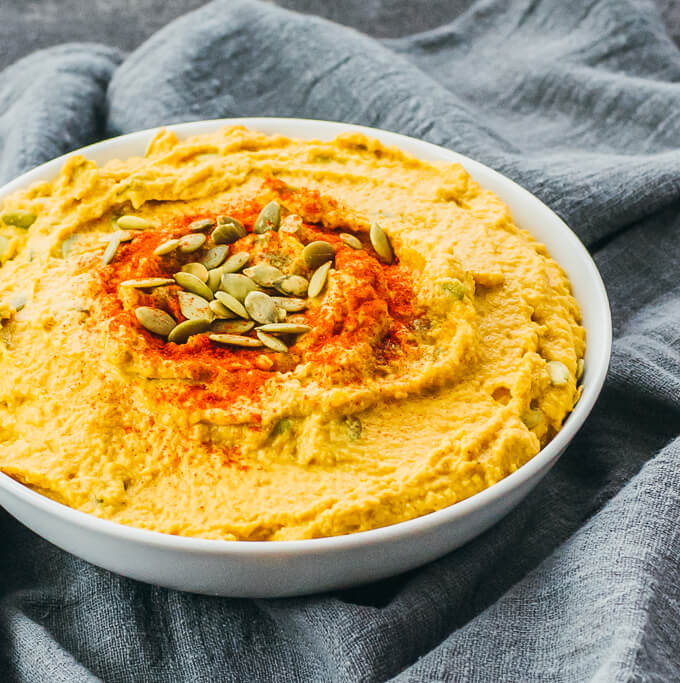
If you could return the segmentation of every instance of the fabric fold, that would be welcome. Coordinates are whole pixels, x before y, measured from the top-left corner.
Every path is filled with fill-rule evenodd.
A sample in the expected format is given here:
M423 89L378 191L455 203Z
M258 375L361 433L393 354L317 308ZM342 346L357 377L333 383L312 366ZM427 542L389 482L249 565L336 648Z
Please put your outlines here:
M106 93L110 77L122 59L121 53L117 50L98 45L68 44L39 51L19 61L0 74L0 182L4 183L18 175L46 161L65 153L100 140L104 134L104 124L106 117Z

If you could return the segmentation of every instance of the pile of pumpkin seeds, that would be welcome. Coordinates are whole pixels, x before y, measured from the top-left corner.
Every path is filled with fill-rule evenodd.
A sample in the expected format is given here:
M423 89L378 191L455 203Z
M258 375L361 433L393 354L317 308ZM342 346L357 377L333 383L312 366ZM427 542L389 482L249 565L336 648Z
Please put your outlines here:
M216 220L204 219L191 222L186 235L161 243L153 253L162 257L177 251L183 254L191 254L200 250L208 243L207 232L211 231L210 246L199 261L187 263L172 278L154 277L123 281L120 286L147 289L175 284L181 287L178 297L180 309L186 320L180 323L164 310L146 306L137 307L135 314L141 325L149 331L177 344L185 343L191 336L207 332L210 340L219 344L248 348L265 347L283 353L289 350L285 340L307 333L312 328L304 323L286 321L287 315L305 310L312 298L319 296L324 289L335 254L335 247L326 241L313 241L304 247L302 254L305 265L313 272L309 279L297 274L287 274L270 264L260 263L248 266L249 254L243 251L229 255L231 245L248 234L242 223L231 216L221 215ZM103 259L104 264L110 263L122 242L132 238L132 231L150 228L152 223L141 217L126 215L116 219L118 230L111 234ZM281 206L273 200L263 208L254 224L253 233L259 234L278 229L281 223ZM389 238L376 222L370 230L370 241L381 262L391 263L394 257ZM363 249L361 241L352 234L341 233L340 240L354 249ZM256 337L246 336L254 329Z

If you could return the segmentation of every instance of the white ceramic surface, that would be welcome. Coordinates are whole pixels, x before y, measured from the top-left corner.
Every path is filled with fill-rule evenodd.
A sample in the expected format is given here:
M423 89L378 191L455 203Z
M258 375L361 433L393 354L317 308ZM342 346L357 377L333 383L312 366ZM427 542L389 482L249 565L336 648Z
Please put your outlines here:
M242 124L264 132L303 138L329 139L346 130L358 130L425 160L447 160L460 162L481 185L495 192L510 206L516 222L544 243L570 277L588 335L583 396L555 438L537 456L507 478L471 498L422 517L383 528L339 537L296 541L268 542L218 541L178 537L118 525L63 506L0 474L0 505L21 522L52 543L92 563L128 577L186 591L240 597L268 597L296 595L346 587L390 576L429 562L462 545L493 525L519 503L551 468L588 416L602 387L608 367L611 344L611 319L606 291L596 267L583 245L558 216L531 194L502 175L467 157L419 140L384 131L338 123L298 119L254 118L194 122L170 126L180 137L211 132L230 124ZM105 141L77 151L98 162L142 154L155 131L146 130ZM40 166L0 188L0 197L35 181L54 178L68 154Z

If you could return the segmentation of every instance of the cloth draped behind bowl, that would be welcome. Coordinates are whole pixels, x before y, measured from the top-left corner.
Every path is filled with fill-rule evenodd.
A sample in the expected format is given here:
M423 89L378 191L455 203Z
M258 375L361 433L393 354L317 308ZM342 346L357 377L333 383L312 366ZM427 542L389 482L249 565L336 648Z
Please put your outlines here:
M278 115L341 120L393 130L434 142L476 158L518 181L558 212L593 252L610 294L615 330L613 358L606 388L587 424L543 483L498 526L451 555L404 576L336 594L274 601L229 600L184 594L136 583L88 565L36 537L0 511L0 679L25 681L154 680L549 680L677 679L680 675L680 603L676 578L680 549L677 521L680 510L680 350L677 331L680 325L680 220L677 216L680 124L673 114L680 105L680 55L652 5L629 0L513 2L483 0L451 23L422 34L380 41L336 24L255 1L216 1L174 22L129 55L96 44L68 44L31 55L0 73L0 180L5 181L47 159L111 135L174 122L214 117Z

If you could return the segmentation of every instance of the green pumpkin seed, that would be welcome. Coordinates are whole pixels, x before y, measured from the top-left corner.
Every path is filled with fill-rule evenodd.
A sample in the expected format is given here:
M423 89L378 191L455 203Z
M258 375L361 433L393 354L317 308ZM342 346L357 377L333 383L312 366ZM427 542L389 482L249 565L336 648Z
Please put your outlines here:
M210 334L209 339L218 343L244 347L260 347L263 345L260 340L234 334L223 333L221 334Z
M196 262L186 263L182 268L182 272L187 272L193 274L205 283L207 283L209 275L208 271L204 265L200 263Z
M215 299L209 303L209 307L215 317L219 319L232 319L237 316L230 310L219 300Z
M266 324L280 322L279 317L280 317L279 310L272 298L264 292L252 291L246 296L244 304L246 310L252 319L262 324Z
M210 249L209 249L201 261L205 268L209 270L215 269L223 263L229 252L229 245L225 244L220 244Z
M248 268L244 269L243 273L250 278L257 284L263 287L273 287L274 283L286 276L282 271L275 267L264 263L260 263Z
M213 292L206 284L193 274L184 272L179 272L174 275L174 280L184 289L194 293L204 298L209 301L213 299Z
M271 201L262 209L254 224L253 232L257 234L262 234L268 231L277 231L279 227L281 218L281 206L275 201Z
M246 236L246 230L240 221L228 216L219 216L217 228L212 232L212 239L215 244L230 244Z
M7 212L1 216L3 221L7 225L24 229L28 229L34 223L37 218L37 216L29 211L19 210Z
M249 278L245 275L233 273L223 273L221 283L221 289L230 294L240 301L243 302L249 293L258 289L257 285Z
M356 250L362 249L363 246L360 240L355 236L349 233L340 233L339 237L342 242L346 245Z
M221 215L217 217L217 225L226 225L230 224L236 226L238 230L242 233L242 236L245 236L246 230L242 223L238 220L231 216L227 215Z
M199 232L204 231L211 228L215 225L214 221L210 219L199 219L189 224L188 229L192 232Z
M62 242L61 246L61 250L62 258L66 258L69 254L74 246L81 236L79 233L74 233L65 238ZM106 241L110 241L109 240L108 236Z
M160 244L154 251L154 254L159 256L166 255L174 251L178 247L180 243L180 239L171 239Z
M288 418L283 418L277 422L271 433L273 437L283 434L289 431L292 427L292 421Z
M180 309L184 317L191 320L197 320L206 319L212 322L213 314L208 302L202 297L191 292L179 291L178 296Z
M21 292L10 296L9 301L10 306L15 309L16 312L21 311L25 306L28 301L29 297L26 293Z
M263 325L257 327L257 330L267 333L280 334L304 334L308 332L312 329L309 325L304 324L282 323L272 323Z
M362 433L362 425L361 421L358 417L353 415L345 416L343 420L348 431L349 436L350 440L356 440L360 438Z
M164 278L158 277L156 278L133 279L124 281L120 283L120 287L147 288L152 288L174 284L174 280L170 278Z
M208 271L208 277L207 284L214 293L219 287L221 283L222 274L223 274L222 268L216 268Z
M117 230L107 234L105 234L101 237L101 241L105 243L110 241L113 236L117 236L121 243L131 241L134 237L134 232L130 231L122 230ZM81 235L76 233L69 237L80 237Z
M9 240L7 237L0 235L0 262L2 259L9 246Z
M256 330L256 334L259 340L267 347L275 351L284 353L288 352L288 346L280 340L273 336L259 330Z
M239 300L228 292L219 291L215 293L216 298L228 309L240 317L247 320L249 317L247 310Z
M556 386L564 386L568 383L570 375L569 371L565 364L559 361L550 361L546 363L546 367L551 383Z
M309 281L307 295L309 298L313 298L319 295L325 286L329 271L332 263L328 261L316 269Z
M221 334L233 334L237 335L244 334L252 330L255 324L254 322L242 320L220 320L213 322L211 329L215 332Z
M276 289L285 294L297 297L304 297L307 293L309 283L307 279L298 275L289 275L276 282L275 285Z
M196 233L186 235L180 238L178 248L181 253L193 253L202 247L205 243L207 238L204 234Z
M206 331L210 325L210 321L206 319L191 319L178 324L170 333L168 336L168 341L177 344L183 344L192 336Z
M152 225L148 220L134 215L123 215L118 218L116 222L119 228L127 230L145 230L151 227Z
M241 270L249 261L249 254L246 252L238 252L230 256L224 264L223 269L223 273L235 273Z
M287 297L272 296L272 298L278 307L283 309L284 311L293 313L305 310L308 306L308 302L306 299Z
M145 306L136 308L135 313L136 317L142 326L150 332L165 337L175 328L176 322L172 316L160 309Z
M392 263L394 259L394 253L389 239L387 235L382 229L376 221L371 226L369 235L371 243L380 260L388 264Z
M302 253L303 258L308 268L315 270L324 263L328 261L332 261L335 255L335 248L327 242L318 240L306 245Z
M465 291L464 285L457 279L453 279L453 280L442 283L441 287L445 291L452 296L455 300L460 300L464 297Z
M112 237L111 237L102 257L102 264L107 265L112 261L116 254L121 242L118 233L113 233Z
M544 419L544 413L539 409L531 409L526 412L522 414L521 418L524 423L528 429L532 429L538 426Z

